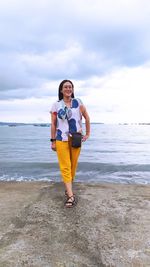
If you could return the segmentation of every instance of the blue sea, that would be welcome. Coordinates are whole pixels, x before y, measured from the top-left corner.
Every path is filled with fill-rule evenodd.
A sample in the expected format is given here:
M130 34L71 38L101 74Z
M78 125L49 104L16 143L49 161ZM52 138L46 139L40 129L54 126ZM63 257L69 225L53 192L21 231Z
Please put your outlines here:
M89 140L83 143L78 168L76 175L76 181L81 182L88 182L97 183L104 182L134 184L150 184L150 125L120 125L92 124L91 127L91 135ZM45 127L32 125L25 125L12 127L5 125L0 127L0 181L52 181L59 182L61 179L56 153L50 149L50 143L49 139L50 135L50 131L49 127Z

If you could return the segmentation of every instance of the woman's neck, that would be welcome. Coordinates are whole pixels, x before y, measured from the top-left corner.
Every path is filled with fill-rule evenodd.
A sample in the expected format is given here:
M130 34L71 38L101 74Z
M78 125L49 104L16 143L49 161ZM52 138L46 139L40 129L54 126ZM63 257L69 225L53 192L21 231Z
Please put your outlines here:
M65 103L71 103L71 97L64 97L63 99Z
M66 106L69 108L71 107L71 99L72 101L71 97L64 97L63 100Z

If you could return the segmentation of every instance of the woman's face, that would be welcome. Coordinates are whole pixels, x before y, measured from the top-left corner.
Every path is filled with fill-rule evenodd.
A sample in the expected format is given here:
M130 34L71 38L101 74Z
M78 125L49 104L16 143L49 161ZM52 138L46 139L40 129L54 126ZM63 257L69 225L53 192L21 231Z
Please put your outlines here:
M73 92L73 88L71 83L69 82L65 82L63 85L62 89L61 93L62 91L63 97L71 97L71 96Z

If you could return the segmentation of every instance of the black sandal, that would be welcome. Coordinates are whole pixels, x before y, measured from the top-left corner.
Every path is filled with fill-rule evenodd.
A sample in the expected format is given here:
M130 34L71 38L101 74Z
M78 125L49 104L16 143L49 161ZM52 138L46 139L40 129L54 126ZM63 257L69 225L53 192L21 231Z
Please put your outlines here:
M65 206L66 208L70 208L74 207L77 203L76 199L74 195L73 194L70 198L69 196L65 202Z
M65 191L65 197L68 198L69 197L66 189ZM73 192L73 197L75 197L75 194Z

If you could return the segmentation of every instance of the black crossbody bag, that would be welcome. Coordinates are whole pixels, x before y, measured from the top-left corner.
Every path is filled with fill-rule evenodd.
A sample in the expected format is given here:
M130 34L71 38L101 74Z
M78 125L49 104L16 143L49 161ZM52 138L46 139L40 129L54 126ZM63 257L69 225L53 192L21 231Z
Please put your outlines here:
M81 147L82 139L82 134L78 132L74 132L76 133L72 133L71 136L71 141L72 147L77 148Z

